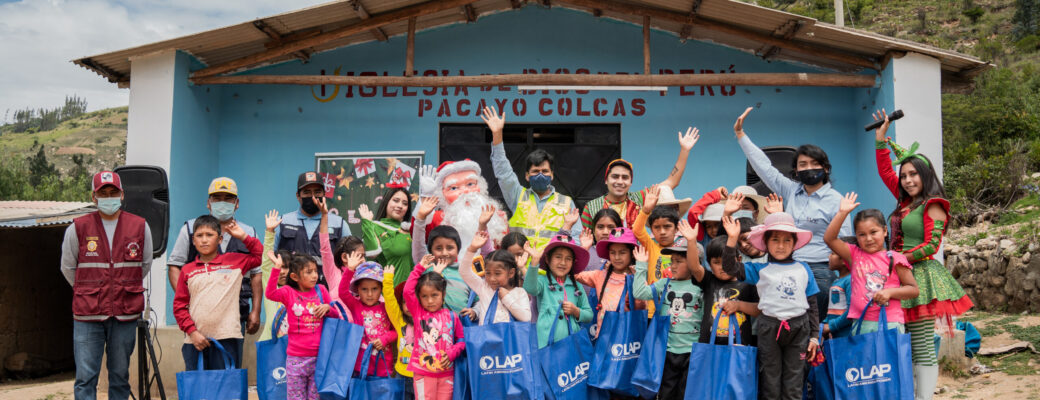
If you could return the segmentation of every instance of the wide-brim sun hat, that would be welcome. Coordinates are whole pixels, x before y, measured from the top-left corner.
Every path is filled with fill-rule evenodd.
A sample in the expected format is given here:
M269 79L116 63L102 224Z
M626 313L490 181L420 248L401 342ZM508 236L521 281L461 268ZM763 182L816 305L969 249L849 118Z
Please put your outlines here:
M724 212L725 206L721 203L717 203L707 206L705 210L701 215L699 219L702 222L708 221L721 222Z
M659 185L659 193L657 206L678 206L678 214L681 216L686 215L692 204L692 198L676 199L672 188L667 185Z
M774 231L789 232L795 235L796 241L793 251L799 249L807 244L812 239L812 233L807 230L801 229L795 226L794 219L788 214L784 212L778 212L767 216L763 225L757 226L749 233L748 240L752 246L762 251L767 251L764 240L765 233L769 231Z
M588 251L575 242L569 235L560 234L553 237L543 250L539 261L540 265L549 266L548 259L554 249L561 247L565 247L571 249L574 254L574 263L572 266L572 271L575 275L585 270L589 261L590 256Z
M758 217L755 221L760 224L764 222L767 213L765 210L765 205L767 201L766 197L761 195L753 188L749 186L738 186L732 190L731 194L735 194L738 193L743 194L746 199L753 200L757 207Z
M638 246L638 241L633 232L629 228L623 227L619 227L613 229L607 238L599 241L596 245L596 251L598 256L602 259L609 259L609 246L614 243L626 244L633 246Z
M358 296L357 286L360 281L364 279L371 279L376 281L382 283L383 279L383 270L381 265L375 262L368 261L361 264L355 269L355 273L349 284L350 291L354 296Z

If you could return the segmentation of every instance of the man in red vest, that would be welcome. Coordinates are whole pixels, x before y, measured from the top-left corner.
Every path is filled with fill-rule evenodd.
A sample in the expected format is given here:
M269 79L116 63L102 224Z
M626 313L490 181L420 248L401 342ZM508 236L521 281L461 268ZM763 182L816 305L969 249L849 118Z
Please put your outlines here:
M62 249L61 271L73 289L74 356L76 367L74 394L77 400L96 398L97 382L103 354L107 354L107 364L109 384L108 398L124 400L130 396L129 373L129 359L134 348L137 320L141 318L145 303L143 281L152 264L152 241L148 225L143 218L120 210L123 194L119 175L110 171L103 171L94 175L92 182L92 199L99 210L75 219L66 231Z

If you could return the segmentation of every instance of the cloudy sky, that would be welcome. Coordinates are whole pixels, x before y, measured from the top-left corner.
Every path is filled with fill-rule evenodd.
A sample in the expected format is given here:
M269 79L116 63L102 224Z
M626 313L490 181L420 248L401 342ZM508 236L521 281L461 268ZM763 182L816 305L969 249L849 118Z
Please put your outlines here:
M0 0L0 110L0 121L9 120L8 111L25 108L55 107L62 104L66 95L76 95L86 98L89 110L128 105L129 89L121 89L92 72L71 63L72 59L126 48L242 22L330 1L326 0L297 0L289 1L267 0L133 0L125 1L103 0Z

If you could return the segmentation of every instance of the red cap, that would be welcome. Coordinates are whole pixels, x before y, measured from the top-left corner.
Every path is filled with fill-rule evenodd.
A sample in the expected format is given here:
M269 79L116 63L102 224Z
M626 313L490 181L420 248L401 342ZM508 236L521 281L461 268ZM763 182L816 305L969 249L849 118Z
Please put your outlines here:
M117 173L110 171L102 171L94 174L92 181L92 191L95 192L105 186L111 185L122 191L121 181L119 176Z

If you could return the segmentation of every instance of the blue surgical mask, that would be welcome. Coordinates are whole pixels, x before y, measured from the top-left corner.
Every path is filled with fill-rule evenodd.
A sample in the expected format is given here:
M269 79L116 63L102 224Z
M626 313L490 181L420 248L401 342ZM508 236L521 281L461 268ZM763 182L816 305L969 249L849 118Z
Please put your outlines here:
M116 213L120 209L121 205L121 197L110 197L108 198L97 198L97 205L100 212L107 215L112 215Z
M226 221L233 217L235 212L235 204L228 202L221 201L219 202L211 202L210 205L211 215L216 218L221 222Z
M544 192L548 189L551 183L552 179L551 177L541 173L531 176L529 179L530 186L532 190L539 193Z

